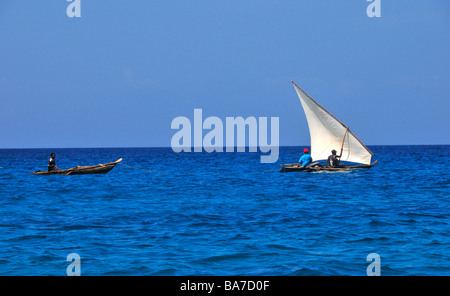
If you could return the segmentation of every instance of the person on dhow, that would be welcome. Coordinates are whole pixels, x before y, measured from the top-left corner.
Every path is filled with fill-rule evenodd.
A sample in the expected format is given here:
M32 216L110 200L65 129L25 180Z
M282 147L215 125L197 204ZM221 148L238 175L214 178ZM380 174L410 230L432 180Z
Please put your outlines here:
M328 158L325 165L326 166L330 165L332 167L340 167L340 159L342 155L342 153L338 157L337 152L337 151L333 149L332 152L332 153Z
M304 153L299 160L299 164L300 163L302 167L306 167L310 165L312 162L313 161L311 155L310 156L309 151L306 147L304 150Z

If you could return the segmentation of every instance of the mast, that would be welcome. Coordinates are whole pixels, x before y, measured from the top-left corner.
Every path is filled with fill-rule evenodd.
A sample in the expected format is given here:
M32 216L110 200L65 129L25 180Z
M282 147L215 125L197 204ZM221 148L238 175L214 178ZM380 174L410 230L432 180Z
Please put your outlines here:
M344 135L341 147L340 155L339 157L343 156L342 155L343 150L346 136L349 130L349 128L348 126Z

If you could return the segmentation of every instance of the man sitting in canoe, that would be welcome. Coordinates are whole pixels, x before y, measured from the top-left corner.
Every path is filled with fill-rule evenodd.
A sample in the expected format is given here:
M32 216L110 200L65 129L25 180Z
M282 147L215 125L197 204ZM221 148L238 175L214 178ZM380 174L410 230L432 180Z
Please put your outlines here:
M342 156L342 152L338 157L337 152L337 151L333 149L332 152L332 153L328 158L325 165L327 168L329 165L329 163L331 167L340 167L345 166L340 164L340 157Z
M299 164L300 163L302 167L305 167L309 166L312 162L312 158L310 154L309 155L309 151L306 147L304 150L304 153L299 160Z
M48 162L48 165L47 165L49 173L51 171L57 171L61 170L56 166L55 158L55 156L56 158L55 153L51 153L51 157Z

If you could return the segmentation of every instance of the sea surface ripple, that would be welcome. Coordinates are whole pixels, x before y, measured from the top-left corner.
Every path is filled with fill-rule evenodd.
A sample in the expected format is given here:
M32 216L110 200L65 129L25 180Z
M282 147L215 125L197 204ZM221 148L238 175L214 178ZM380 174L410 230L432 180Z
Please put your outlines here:
M379 164L368 170L309 173L301 172L279 173L280 163L297 162L303 147L280 147L280 160L274 164L260 164L260 153L175 153L169 148L27 149L0 149L0 275L66 275L67 255L74 252L81 256L81 275L351 275L366 275L368 253L376 253L381 256L381 275L450 275L449 200L449 181L450 145L432 146L370 146ZM56 176L36 176L29 173L45 167L51 151L57 154L57 165L61 168L110 162L123 157L123 164L149 170L170 173L162 174L117 166L106 175Z

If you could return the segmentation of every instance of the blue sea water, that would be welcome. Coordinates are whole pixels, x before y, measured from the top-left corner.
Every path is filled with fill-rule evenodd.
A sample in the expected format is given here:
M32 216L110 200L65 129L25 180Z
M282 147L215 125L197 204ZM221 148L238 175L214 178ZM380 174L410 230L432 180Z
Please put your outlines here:
M281 147L279 163L260 164L260 153L175 153L169 148L47 149L0 149L0 275L66 275L68 253L77 253L81 258L81 275L355 275L366 275L368 253L378 253L381 259L381 275L450 275L450 249L449 224L450 206L448 166L450 162L450 146L370 146L379 162L373 169L338 172L303 172L279 173L280 163L297 162L303 147ZM106 175L46 176L29 175L33 171L45 169L50 152L56 152L57 165L61 168L110 162L123 157L123 164L149 170L170 173L160 174L118 166Z

